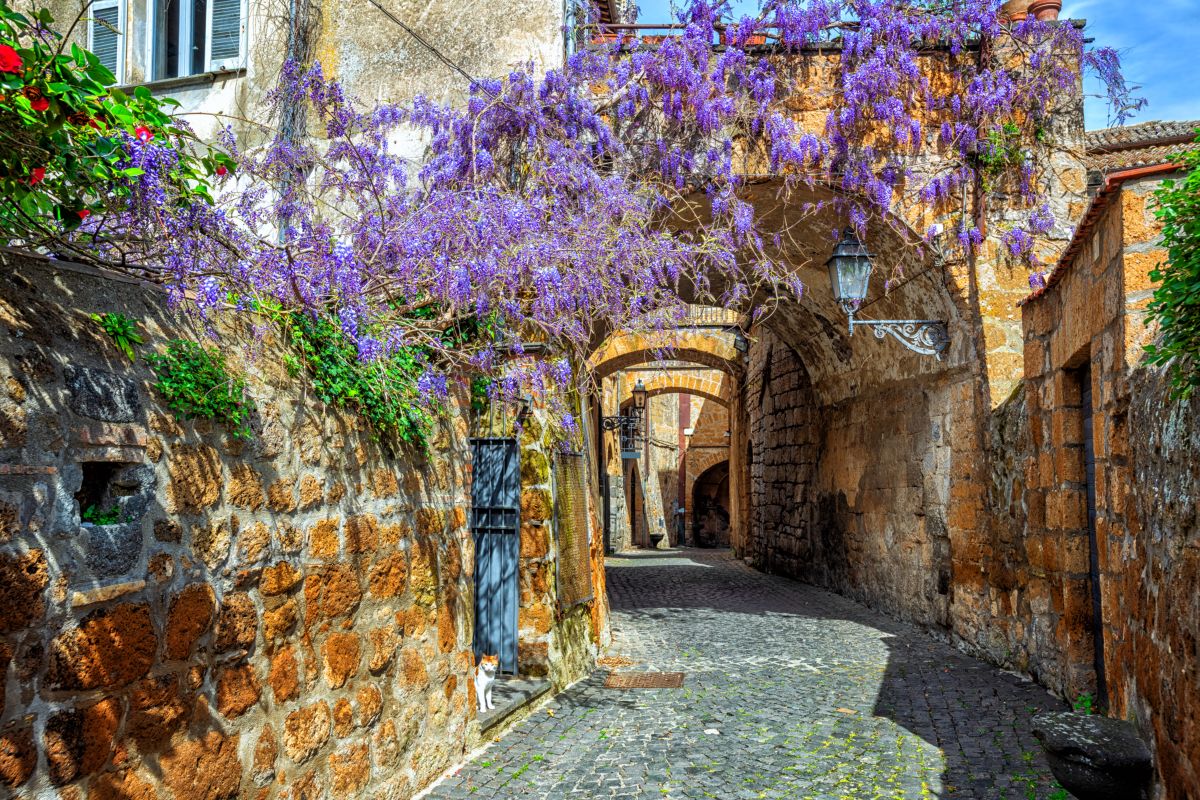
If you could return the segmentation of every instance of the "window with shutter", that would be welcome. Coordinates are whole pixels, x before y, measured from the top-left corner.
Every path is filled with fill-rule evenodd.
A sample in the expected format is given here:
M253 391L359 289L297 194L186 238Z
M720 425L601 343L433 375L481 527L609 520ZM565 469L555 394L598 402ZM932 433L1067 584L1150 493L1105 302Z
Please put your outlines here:
M89 48L99 60L116 78L118 82L122 82L123 50L122 38L119 32L121 20L121 5L117 2L110 0L106 2L96 2L92 4L89 25Z
M243 21L241 0L209 0L208 5L209 12L208 37L209 52L208 57L208 70L241 67Z
M215 70L240 68L244 65L245 39L244 11L242 0L154 0L153 71L157 79L179 77Z

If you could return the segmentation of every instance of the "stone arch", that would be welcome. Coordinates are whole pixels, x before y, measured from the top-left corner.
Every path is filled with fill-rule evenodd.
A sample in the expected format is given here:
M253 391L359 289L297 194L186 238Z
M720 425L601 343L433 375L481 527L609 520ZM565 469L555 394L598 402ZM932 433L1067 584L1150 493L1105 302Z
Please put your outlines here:
M742 354L736 347L736 331L721 329L682 329L678 330L635 334L623 333L611 337L589 358L589 365L600 380L629 367L670 359L693 362L732 375L741 372Z
M643 381L650 398L665 394L689 394L713 401L727 408L731 401L732 382L728 375L718 370L683 370L667 367L661 372ZM625 408L633 402L631 397L621 400L621 407Z

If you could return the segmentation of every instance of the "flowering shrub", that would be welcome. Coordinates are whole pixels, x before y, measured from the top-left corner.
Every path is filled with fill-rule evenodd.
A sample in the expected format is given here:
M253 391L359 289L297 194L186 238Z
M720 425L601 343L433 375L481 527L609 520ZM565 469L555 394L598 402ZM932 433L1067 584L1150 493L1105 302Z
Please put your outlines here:
M130 95L113 87L115 78L92 53L74 44L67 47L65 38L50 27L55 22L47 9L38 9L29 16L14 12L5 0L0 0L0 131L0 242L67 253L82 261L121 260L119 249L125 234L115 230L148 210L136 198L138 180L146 171L147 150L169 150L174 156L169 170L159 177L177 204L210 201L206 179L219 166L231 163L227 156L198 147L194 156L192 134L172 120L166 110L174 101L154 99L144 87ZM94 211L112 214L107 226L92 218Z
M1169 365L1175 396L1182 398L1190 397L1200 386L1200 149L1182 155L1179 163L1188 173L1181 181L1165 181L1155 196L1157 206L1156 215L1163 224L1163 242L1168 251L1168 260L1150 273L1151 279L1159 283L1149 307L1149 320L1161 325L1161 334L1155 344L1147 348L1149 363Z
M407 347L384 356L363 359L354 344L330 318L298 313L287 318L284 323L292 345L299 353L303 364L307 366L317 395L322 401L346 407L358 412L369 422L375 438L392 447L403 445L424 449L433 423L426 404L420 401L417 385L423 371L422 352Z

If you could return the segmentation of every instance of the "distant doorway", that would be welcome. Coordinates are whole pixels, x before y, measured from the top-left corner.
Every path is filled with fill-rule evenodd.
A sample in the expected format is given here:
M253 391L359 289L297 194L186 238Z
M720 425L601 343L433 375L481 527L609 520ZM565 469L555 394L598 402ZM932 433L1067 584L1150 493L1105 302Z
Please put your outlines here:
M723 461L705 470L697 479L694 485L692 498L693 540L699 547L728 547L730 543L730 516L729 461Z

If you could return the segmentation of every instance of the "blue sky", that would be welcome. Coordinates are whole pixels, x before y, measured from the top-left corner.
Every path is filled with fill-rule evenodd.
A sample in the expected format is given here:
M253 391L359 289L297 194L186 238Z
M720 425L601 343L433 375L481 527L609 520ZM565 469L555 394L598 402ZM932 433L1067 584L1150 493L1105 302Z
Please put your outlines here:
M1145 0L1129 3L1122 0L1064 0L1063 15L1088 20L1088 34L1096 39L1096 44L1115 47L1121 53L1127 82L1142 85L1141 94L1149 100L1149 105L1132 121L1165 120L1200 120L1200 54L1196 37L1200 32L1200 0ZM1107 122L1105 103L1089 96L1086 110L1088 128L1106 127ZM1098 81L1091 79L1085 83L1085 89L1092 94L1099 92Z
M1088 34L1096 39L1096 44L1115 47L1121 53L1127 81L1142 87L1140 92L1150 103L1132 122L1155 120L1200 120L1200 29L1200 0L1064 0L1063 16L1088 20ZM1086 105L1086 122L1089 130L1108 126L1107 105L1098 95L1102 91L1096 78L1088 78L1084 87L1089 94ZM670 0L638 0L642 22L652 23L668 21ZM755 0L734 0L734 9L751 11L759 6Z

